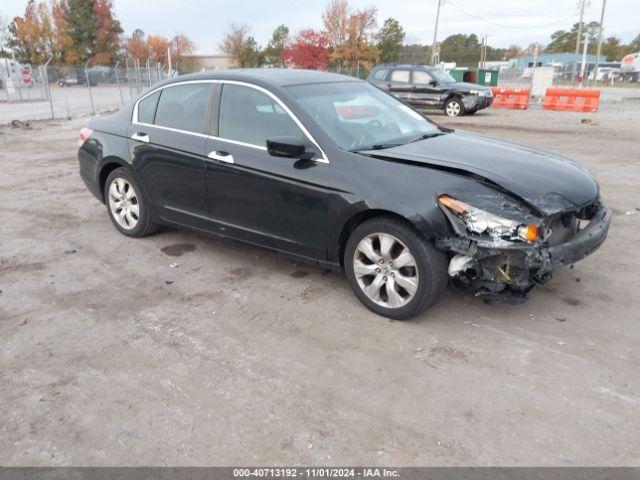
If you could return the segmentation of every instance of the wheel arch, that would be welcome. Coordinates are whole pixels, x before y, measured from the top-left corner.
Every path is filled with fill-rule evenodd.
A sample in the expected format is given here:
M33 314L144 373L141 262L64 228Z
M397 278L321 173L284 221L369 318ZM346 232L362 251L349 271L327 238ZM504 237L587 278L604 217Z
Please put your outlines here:
M101 164L98 175L98 184L102 202L105 203L105 188L106 180L110 173L114 170L118 168L123 167L130 171L131 171L130 167L127 162L119 157L115 156L109 156L104 158L103 157Z
M398 213L388 210L376 208L362 210L351 215L343 225L338 236L337 247L337 261L342 269L344 266L344 253L348 239L356 228L363 223L374 218L385 217L400 220L425 238L430 239L435 237L435 233L429 224L421 217L416 217L408 218Z

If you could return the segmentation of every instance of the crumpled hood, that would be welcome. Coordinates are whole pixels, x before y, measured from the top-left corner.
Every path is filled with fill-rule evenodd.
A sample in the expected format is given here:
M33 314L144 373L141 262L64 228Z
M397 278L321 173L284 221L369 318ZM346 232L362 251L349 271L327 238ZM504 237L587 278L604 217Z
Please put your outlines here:
M477 84L465 82L456 82L449 84L445 84L446 87L449 88L460 91L479 90L490 90L490 88L488 87Z
M597 184L588 171L577 163L557 154L514 142L465 131L454 132L388 149L362 152L377 157L421 163L434 166L462 170L485 178L524 200L544 214L549 215L583 206L595 200L598 194Z

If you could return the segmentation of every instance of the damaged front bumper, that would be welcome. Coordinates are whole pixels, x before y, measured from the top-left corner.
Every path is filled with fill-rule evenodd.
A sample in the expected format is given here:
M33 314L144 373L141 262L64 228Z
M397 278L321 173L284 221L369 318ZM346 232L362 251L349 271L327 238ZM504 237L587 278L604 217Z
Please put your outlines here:
M522 298L532 287L543 283L550 279L552 270L559 265L570 265L593 253L605 240L611 223L612 213L607 209L601 208L594 213L587 225L566 241L555 245L512 242L497 242L490 238L459 236L436 240L436 247L454 253L449 265L449 275L457 281L472 288L479 294L500 294L508 291Z

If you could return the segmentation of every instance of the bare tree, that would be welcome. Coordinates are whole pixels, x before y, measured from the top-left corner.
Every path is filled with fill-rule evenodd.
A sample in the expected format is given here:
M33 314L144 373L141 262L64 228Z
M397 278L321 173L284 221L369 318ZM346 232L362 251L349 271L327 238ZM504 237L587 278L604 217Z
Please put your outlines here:
M0 15L0 57L8 56L8 52L6 50L9 37L9 21L7 16Z
M324 30L331 48L336 48L346 43L348 38L349 10L348 0L332 0L322 14Z
M231 23L229 26L229 30L219 45L220 50L225 54L233 58L237 64L240 60L244 49L249 36L249 27L243 23Z

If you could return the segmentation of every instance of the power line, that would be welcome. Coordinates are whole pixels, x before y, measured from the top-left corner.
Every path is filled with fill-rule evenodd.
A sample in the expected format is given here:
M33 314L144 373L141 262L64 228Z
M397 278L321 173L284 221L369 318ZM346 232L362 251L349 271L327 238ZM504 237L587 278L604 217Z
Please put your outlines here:
M574 14L557 21L553 22L548 22L543 25L519 26L501 24L478 16L470 12L463 7L450 0L447 2L463 13L475 19L491 25L503 28L524 29L528 29L547 28L551 26L564 23L568 20L577 16L579 14L575 13Z
M492 16L513 17L524 17L537 18L544 17L546 13L532 14L533 11L544 10L543 5L548 4L549 0L542 0L542 1L534 5L534 7L522 12L491 12ZM558 10L554 5L553 9L555 14L567 14L570 12L575 12L576 10L575 6L568 7ZM478 15L481 13L486 13L486 9L481 11L481 12L466 5L458 5L462 8L466 9L466 11Z

